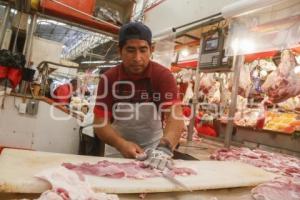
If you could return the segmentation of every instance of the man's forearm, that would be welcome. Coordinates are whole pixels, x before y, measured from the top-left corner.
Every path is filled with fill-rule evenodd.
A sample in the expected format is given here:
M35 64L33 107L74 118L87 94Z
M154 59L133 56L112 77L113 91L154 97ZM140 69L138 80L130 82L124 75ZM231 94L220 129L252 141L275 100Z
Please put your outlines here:
M182 131L184 127L184 123L182 119L182 110L181 105L173 105L171 109L173 109L172 112L168 113L167 116L166 126L164 130L164 138L166 138L171 144L173 149L174 149L176 145L177 145L181 136Z
M95 118L94 123L95 126L94 130L97 137L101 139L105 143L115 147L116 148L118 148L123 141L124 143L124 139L114 130L110 124L111 123L106 123L106 124L103 123L103 119L99 118ZM104 124L105 125L98 126L100 124Z

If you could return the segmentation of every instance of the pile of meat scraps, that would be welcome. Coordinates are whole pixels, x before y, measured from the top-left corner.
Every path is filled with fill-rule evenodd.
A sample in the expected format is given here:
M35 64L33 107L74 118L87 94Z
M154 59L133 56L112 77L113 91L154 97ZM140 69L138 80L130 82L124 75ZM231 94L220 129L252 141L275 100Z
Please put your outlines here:
M285 178L281 178L265 183L261 184L253 189L251 190L252 195L255 200L299 200L300 198L300 180L294 179Z
M260 108L256 109L247 109L240 111L236 112L234 118L234 123L239 126L246 126L256 128L263 128L264 123L265 119L265 112L263 108ZM263 123L260 123L261 122Z
M130 162L120 163L104 160L94 164L86 163L77 164L67 163L61 164L68 169L76 172L79 174L91 175L96 176L115 178L126 178L141 179L153 177L158 177L162 176L161 171L154 169L146 168L142 162L136 162L134 161ZM177 175L182 176L186 176L198 174L195 171L189 168L175 168L167 173L173 176Z
M286 176L293 177L300 176L300 160L294 157L277 153L273 153L257 149L253 150L243 147L244 148L233 147L229 149L222 148L215 151L210 157L211 159L218 160L222 160L239 161L256 166L257 167L262 168L270 172L279 173Z
M44 192L38 200L117 200L119 199L117 195L111 195L103 193L96 193L93 191L88 183L84 181L83 177L80 176L74 172L63 167L57 167L59 168L48 169L36 175L37 177L50 183L53 189Z
M211 159L218 160L222 160L239 161L256 166L257 167L265 169L267 171L272 172L283 175L283 178L278 178L272 181L261 184L256 187L251 191L252 195L255 200L296 200L300 199L300 160L294 157L277 153L273 153L257 149L251 150L248 148L240 148L234 147L229 149L218 149L211 155Z

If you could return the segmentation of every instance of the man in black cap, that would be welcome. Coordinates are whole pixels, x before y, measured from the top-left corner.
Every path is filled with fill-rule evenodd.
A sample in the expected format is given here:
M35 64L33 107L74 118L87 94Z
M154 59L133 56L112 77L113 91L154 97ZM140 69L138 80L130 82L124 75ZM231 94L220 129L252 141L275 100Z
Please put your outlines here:
M178 92L175 80L169 69L161 65L150 60L151 55L153 51L152 42L152 34L149 28L140 22L131 22L122 26L119 33L119 51L122 63L105 72L99 81L97 102L94 110L95 116L95 132L98 137L107 144L105 148L105 156L110 156L115 157L122 156L128 158L136 158L140 160L145 160L145 164L153 168L157 168L162 170L166 167L171 167L172 161L173 151L179 140L183 127L182 112L178 97ZM166 123L164 130L162 127L162 121L160 116L163 111Z

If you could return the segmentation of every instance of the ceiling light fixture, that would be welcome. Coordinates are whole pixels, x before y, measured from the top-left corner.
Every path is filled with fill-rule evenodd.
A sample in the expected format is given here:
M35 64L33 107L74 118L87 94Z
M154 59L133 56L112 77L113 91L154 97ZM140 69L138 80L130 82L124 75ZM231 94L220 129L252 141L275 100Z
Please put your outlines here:
M108 62L103 60L99 60L97 61L82 61L81 64L102 64Z
M181 52L181 54L184 58L185 57L189 55L189 51L187 49L183 49Z
M297 65L294 69L294 71L297 75L298 74L300 73L300 64L298 67Z

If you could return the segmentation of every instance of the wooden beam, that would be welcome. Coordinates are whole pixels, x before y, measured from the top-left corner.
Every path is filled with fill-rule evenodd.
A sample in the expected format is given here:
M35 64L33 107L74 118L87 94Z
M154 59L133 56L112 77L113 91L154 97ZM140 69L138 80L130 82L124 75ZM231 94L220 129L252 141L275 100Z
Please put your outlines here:
M175 46L175 51L177 51L187 47L192 47L201 45L200 44L200 40L196 41L196 40L188 43L182 44L180 44Z
M192 39L199 41L201 39L197 37L186 33L181 36L185 36Z

